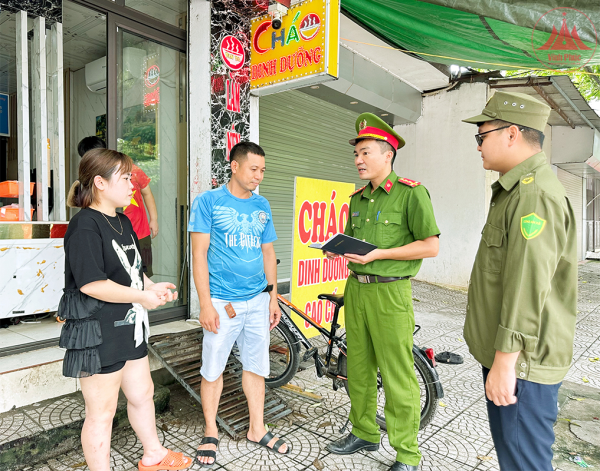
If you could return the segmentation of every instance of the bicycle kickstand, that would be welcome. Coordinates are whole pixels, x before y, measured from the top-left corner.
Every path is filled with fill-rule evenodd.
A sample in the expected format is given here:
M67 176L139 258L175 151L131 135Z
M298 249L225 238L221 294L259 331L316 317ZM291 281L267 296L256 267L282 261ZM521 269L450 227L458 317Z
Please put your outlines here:
M346 422L342 428L339 431L340 434L344 433L347 429L349 422L350 424L350 419L348 418Z

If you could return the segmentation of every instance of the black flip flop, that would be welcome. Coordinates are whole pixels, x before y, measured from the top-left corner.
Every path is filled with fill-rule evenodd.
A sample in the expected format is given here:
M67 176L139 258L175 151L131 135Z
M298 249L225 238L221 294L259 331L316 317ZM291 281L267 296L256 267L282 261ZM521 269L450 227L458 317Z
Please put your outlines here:
M464 360L461 355L445 351L447 352L441 352L435 355L435 360L440 363L451 364L462 364Z
M216 462L216 450L199 450L199 448L196 452L195 462L202 467L212 467ZM213 444L218 448L219 440L214 437L204 437L201 442L200 446L208 444ZM202 463L197 460L201 457L213 458L213 463Z
M273 445L273 447L268 446L269 442L275 437L271 432L267 432L259 442L247 439L251 442L257 444L277 453L282 454L288 454L290 450L290 446L288 445L286 452L281 452L279 451L282 445L286 444L284 440L282 439L277 440Z

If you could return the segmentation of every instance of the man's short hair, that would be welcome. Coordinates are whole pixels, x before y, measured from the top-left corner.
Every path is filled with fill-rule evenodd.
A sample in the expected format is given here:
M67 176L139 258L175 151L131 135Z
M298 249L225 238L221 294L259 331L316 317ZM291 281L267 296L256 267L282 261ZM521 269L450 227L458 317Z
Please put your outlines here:
M393 169L394 162L396 157L396 151L390 143L385 141L380 140L376 140L380 148L381 153L384 153L390 151L393 153L393 157L391 162L392 168Z
M92 149L99 148L107 148L105 141L100 138L96 136L89 136L84 138L79 142L78 147L78 154L82 157L88 151Z
M237 144L231 149L230 154L230 163L236 161L240 164L247 159L249 153L252 153L261 156L265 157L265 152L259 145L249 141L244 141Z
M545 137L544 133L535 129L501 120L486 121L493 126L498 127L508 126L513 125L517 126L521 131L525 140L529 145L534 146L538 146L542 148ZM480 126L485 123L478 123L478 126Z

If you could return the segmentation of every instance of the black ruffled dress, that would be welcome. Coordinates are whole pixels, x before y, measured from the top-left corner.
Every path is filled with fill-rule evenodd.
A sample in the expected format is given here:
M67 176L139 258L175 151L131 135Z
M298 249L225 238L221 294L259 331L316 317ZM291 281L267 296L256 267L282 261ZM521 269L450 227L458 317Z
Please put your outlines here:
M103 369L125 361L142 358L147 354L147 312L138 304L107 303L91 297L81 292L80 288L91 282L109 279L116 283L143 290L143 269L138 240L127 216L120 214L110 217L90 208L82 210L73 217L64 238L65 258L65 284L64 293L60 301L58 315L66 320L62 329L59 346L66 349L63 366L63 376L76 378L85 377L100 373Z

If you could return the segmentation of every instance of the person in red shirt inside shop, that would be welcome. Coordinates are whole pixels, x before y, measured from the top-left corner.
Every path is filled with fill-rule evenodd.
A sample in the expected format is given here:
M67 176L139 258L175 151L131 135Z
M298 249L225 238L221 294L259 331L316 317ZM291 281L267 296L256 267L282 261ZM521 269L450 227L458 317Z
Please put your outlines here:
M139 239L142 259L147 269L146 274L149 278L153 276L152 265L152 260L151 239L155 238L159 231L158 216L155 200L149 185L151 179L146 175L144 171L134 164L132 170L132 182L134 189L130 205L124 207L124 214L128 216L132 224L134 231ZM106 143L100 138L96 136L89 136L82 139L78 145L78 152L81 158L88 151L95 148L106 148ZM149 221L146 213L146 207L150 217Z

